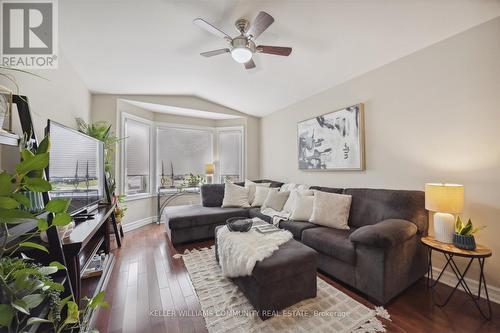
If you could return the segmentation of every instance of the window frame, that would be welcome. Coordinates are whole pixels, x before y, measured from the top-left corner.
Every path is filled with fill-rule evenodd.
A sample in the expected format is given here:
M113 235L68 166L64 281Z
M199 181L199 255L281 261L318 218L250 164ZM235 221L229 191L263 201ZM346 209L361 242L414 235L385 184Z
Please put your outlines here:
M221 178L221 164L220 145L221 147L220 140L220 133L225 132L232 132L237 131L241 133L241 141L240 164L240 173L241 177L240 181L244 181L246 178L246 169L245 150L246 152L245 127L242 125L238 126L223 126L215 127L216 146L217 150L216 160L218 165L216 168L216 173L215 175L217 180L222 183L223 181Z
M154 132L154 121L149 120L126 112L121 112L121 126L120 130L121 134L121 152L120 156L121 172L121 193L125 195L127 201L151 197L155 195L156 191L155 165L154 164L156 160L155 149L156 142ZM128 137L127 132L127 120L131 120L148 126L149 130L150 149L149 150L149 191L145 193L127 194L127 169L126 138Z

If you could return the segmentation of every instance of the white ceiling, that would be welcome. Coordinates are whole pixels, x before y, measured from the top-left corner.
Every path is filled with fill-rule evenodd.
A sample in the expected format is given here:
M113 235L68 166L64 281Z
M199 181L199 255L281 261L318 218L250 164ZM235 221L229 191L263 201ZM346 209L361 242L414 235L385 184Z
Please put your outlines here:
M247 1L225 0L127 0L59 0L61 48L91 91L103 93L136 94L180 94L195 95L249 114L261 116L285 107L303 99L500 15L500 0L289 0ZM233 24L236 19L243 16L253 19L260 10L268 11L275 19L274 24L258 38L258 44L293 46L293 52L289 58L260 54L255 56L256 69L247 71L227 54L211 58L200 57L200 52L226 47L225 42L192 24L193 18L202 17L231 35L237 34Z
M243 117L234 115L222 113L211 112L198 110L194 109L177 107L159 104L136 101L132 100L123 99L121 100L125 102L143 109L148 110L153 112L191 117L218 120L238 119Z

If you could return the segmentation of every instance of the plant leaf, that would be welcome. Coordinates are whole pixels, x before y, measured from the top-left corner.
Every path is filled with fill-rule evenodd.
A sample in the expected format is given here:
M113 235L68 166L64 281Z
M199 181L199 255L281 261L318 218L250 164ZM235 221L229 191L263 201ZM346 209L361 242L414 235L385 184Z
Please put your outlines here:
M34 192L46 192L51 190L52 188L51 184L47 180L40 178L34 178L24 177L24 185L30 190Z
M50 323L50 321L46 319L36 317L32 317L27 320L27 326L30 326L36 324L46 323Z
M29 310L26 303L18 298L11 303L12 307L18 311L23 313L29 315Z
M47 253L49 253L48 249L44 246L43 245L31 242L23 242L19 244L22 247L27 247L37 249L43 251Z
M20 193L12 193L11 196L14 199L18 202L26 207L30 208L31 207L31 203L29 199L29 198L24 195Z
M101 306L108 309L109 305L105 300L104 302L105 293L106 292L102 291L100 292L90 300L88 306L93 309L95 309L100 306Z
M9 195L12 191L12 180L11 182L12 177L11 175L5 172L2 172L0 175L0 195L4 196L5 195Z
M30 220L34 218L34 216L28 212L18 209L12 209L8 210L0 208L0 223L15 224L23 223L29 221L26 219L30 219Z
M46 136L40 143L38 146L36 154L39 155L45 153L47 153L50 149L50 140L49 136Z
M72 221L72 219L70 215L66 213L59 213L57 214L56 214L52 221L52 225L59 226L64 226L68 224Z
M64 322L68 324L74 324L79 322L79 315L78 306L75 302L71 301L68 301L67 304L67 316Z
M468 223L464 226L460 232L460 235L470 235L471 230L472 232L473 226L471 220L469 219Z
M32 159L35 155L30 151L28 149L24 149L21 151L21 155L22 161L28 161Z
M31 295L27 295L21 299L25 302L25 303L28 309L31 309L36 307L41 304L41 302L46 298L41 294L29 294Z
M50 212L57 213L61 213L66 211L69 205L70 201L65 199L53 199L49 201L45 207L45 210Z
M49 227L48 224L47 220L43 219L38 219L38 228L40 231L44 231L48 230Z
M50 263L49 266L51 266L55 267L59 270L65 270L66 268L65 266L60 263L56 261L54 261Z
M462 228L462 223L461 219L459 215L457 215L457 218L455 224L455 232L459 234Z
M38 268L38 272L43 275L50 275L56 273L58 270L58 268L53 266L43 266Z
M12 320L14 316L15 312L11 305L7 304L0 304L0 327L9 327Z
M0 208L9 209L14 209L19 207L19 202L9 197L0 196Z
M21 162L20 164L16 165L16 171L21 174L25 174L31 171L36 170L41 170L47 167L48 166L49 158L49 154L47 153L41 153L43 154L35 155L32 159L25 161Z

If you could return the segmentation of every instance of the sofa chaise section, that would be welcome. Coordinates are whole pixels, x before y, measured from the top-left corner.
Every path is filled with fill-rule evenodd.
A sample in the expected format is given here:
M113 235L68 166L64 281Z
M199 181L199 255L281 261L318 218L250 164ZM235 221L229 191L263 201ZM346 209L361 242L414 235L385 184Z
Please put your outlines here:
M176 245L181 243L202 240L214 237L215 227L225 224L226 220L232 217L248 217L248 209L239 208L206 207L199 205L183 205L181 206L170 206L165 209L166 225L169 229L172 243Z

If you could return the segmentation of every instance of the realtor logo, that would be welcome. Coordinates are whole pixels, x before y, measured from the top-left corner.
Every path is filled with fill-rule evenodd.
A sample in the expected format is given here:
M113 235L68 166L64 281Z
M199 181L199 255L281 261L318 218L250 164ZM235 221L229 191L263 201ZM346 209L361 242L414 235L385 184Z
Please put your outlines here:
M1 0L1 44L2 48L1 61L1 65L18 68L41 68L46 69L57 68L57 0Z

